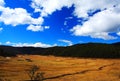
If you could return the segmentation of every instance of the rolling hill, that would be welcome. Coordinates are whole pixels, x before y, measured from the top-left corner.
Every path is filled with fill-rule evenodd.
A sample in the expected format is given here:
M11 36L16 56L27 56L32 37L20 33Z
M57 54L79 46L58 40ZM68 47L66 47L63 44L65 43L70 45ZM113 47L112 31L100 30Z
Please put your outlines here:
M0 48L0 56L16 56L18 54L32 54L32 55L36 54L41 55L52 55L57 56L72 57L76 57L91 58L120 58L120 42L111 44L98 43L94 43L78 44L74 45L65 47L57 47L59 46L47 48L31 47L19 47L5 46L1 45Z

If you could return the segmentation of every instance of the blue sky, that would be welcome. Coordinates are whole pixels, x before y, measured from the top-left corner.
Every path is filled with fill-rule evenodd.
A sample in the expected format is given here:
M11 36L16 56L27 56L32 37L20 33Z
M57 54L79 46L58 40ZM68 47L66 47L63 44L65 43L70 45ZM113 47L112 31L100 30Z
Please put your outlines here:
M0 0L0 45L23 46L46 47L59 46L68 46L79 43L96 42L105 43L109 43L120 42L120 0L98 0L100 1L94 0L45 0Z

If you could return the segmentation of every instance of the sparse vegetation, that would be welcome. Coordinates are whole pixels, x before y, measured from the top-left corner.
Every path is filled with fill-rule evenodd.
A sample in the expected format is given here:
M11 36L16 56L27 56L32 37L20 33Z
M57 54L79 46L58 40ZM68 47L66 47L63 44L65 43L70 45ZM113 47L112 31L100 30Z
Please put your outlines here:
M12 81L119 81L120 79L120 60L118 59L86 59L82 58L80 59L76 58L72 58L68 57L67 58L63 57L47 56L31 55L21 55L21 57L11 57L10 61L4 61L7 59L4 57L0 57L0 62L3 62L1 63L0 64L0 77L3 79L8 79ZM28 58L32 60L34 62L29 62L24 59ZM31 80L30 76L34 76L35 77ZM24 61L18 61L18 59L22 59ZM43 73L44 71L45 73L45 74Z
M43 81L44 79L44 75L43 77L44 73L42 72L37 72L39 71L39 67L36 65L31 66L29 69L26 70L26 71L28 75L29 76L31 81Z
M0 76L0 81L10 81L12 80L1 78Z

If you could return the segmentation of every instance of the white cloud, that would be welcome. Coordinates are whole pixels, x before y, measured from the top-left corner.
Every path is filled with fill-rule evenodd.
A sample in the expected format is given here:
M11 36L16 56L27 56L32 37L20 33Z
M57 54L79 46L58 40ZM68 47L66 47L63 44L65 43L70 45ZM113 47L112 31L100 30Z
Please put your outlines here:
M10 25L10 24L14 26L21 24L42 24L43 22L43 18L39 17L38 19L32 18L31 16L25 9L21 8L10 9L8 6L6 9L5 7L2 11L2 13L0 17L0 21L6 23L4 24Z
M86 0L88 1L82 0L32 0L31 7L35 9L35 11L41 12L42 17L43 16L48 16L46 15L51 14L57 10L60 10L64 7L68 7L68 8L72 6L73 4L75 8L74 13L74 15L78 17L86 17L88 16L87 12L88 14L88 11L94 11L98 9L103 10L107 8L111 7L120 3L120 0L99 0L101 1L93 0Z
M41 26L43 24L44 20L42 17L35 18L31 17L31 14L26 11L28 10L21 8L15 8L13 9L9 7L4 7L3 5L5 4L3 0L0 0L0 13L1 11L0 18L0 22L2 22L7 25L17 26L18 25L22 25L26 24L30 26L29 27L33 26L32 27L31 31L33 29L34 32L34 28L35 29L38 29L36 30L35 31L42 31L40 30L44 31L43 30ZM47 28L43 28L45 29L49 29L48 26Z
M64 19L68 20L69 19L73 19L73 17L67 17Z
M115 33L119 35L117 32L120 32L118 31L120 24L119 25L120 17L120 0L86 0L88 1L84 0L32 0L31 5L31 7L35 9L35 12L40 12L41 14L42 15L38 18L32 18L30 13L28 13L25 9L21 8L18 8L12 9L8 7L3 7L5 3L4 4L4 0L0 0L0 10L2 13L0 16L0 22L4 22L4 23L9 25L9 24L14 26L22 24L28 24L27 30L36 31L42 31L45 29L49 29L49 27L45 26L43 27L42 25L44 21L44 17L50 15L54 12L58 10L60 10L64 7L70 8L68 7L74 6L73 15L79 18L82 17L86 19L87 17L88 21L83 21L83 25L79 25L79 24L74 27L70 30L72 31L74 35L79 36L90 36L94 38L99 38L107 40L109 39L113 39L117 38L110 35L109 34L114 32ZM99 10L98 9L102 11L97 13L91 17L88 16L88 12L93 12L97 10ZM68 18L69 19L73 17ZM114 7L115 6L117 7Z
M34 44L32 43L17 43L12 46L19 47L44 47L42 48L52 47L52 45L46 44L39 42L35 43Z
M0 0L0 14L3 9L5 4L4 0Z
M8 41L4 44L9 45L16 47L40 47L44 48L56 46L56 44L52 45L39 42L33 43L15 43Z
M7 41L6 44L9 45L12 43L9 41Z
M31 6L36 9L34 10L37 11L41 12L41 16L46 16L53 13L54 11L59 10L60 10L64 7L68 7L68 8L72 6L72 0L32 0L32 2Z
M27 30L30 30L35 32L38 31L43 31L44 28L42 26L38 25L29 25L27 28Z
M30 30L34 32L41 31L43 31L45 29L49 29L51 27L47 26L35 25L29 25L27 28L27 30Z
M94 0L86 0L88 1L84 0L32 0L32 4L31 5L33 9L34 7L35 11L41 12L41 16L47 16L58 10L60 10L64 7L66 7L68 8L72 6L73 5L75 9L73 11L73 15L79 18L82 17L86 19L88 19L88 21L85 21L81 23L84 25L79 25L79 24L72 28L71 31L72 31L74 35L79 36L89 36L93 38L99 38L107 40L110 39L115 39L117 38L110 35L109 34L114 32L114 33L118 32L118 29L120 25L119 23L120 19L120 15L119 15L120 10L119 3L120 5L120 0L98 0L100 1ZM97 13L90 17L89 16L88 12L91 13L92 13L97 10L99 10L97 9L101 10L101 11ZM65 20L64 25L66 25L66 21ZM72 17L68 18L69 19ZM116 6L118 7L115 7Z
M67 21L64 21L64 25L66 26L67 25Z
M118 32L117 35L120 36L120 32Z
M50 26L46 26L43 28L48 29L50 28Z
M111 7L111 8L100 12L96 14L87 21L82 25L78 25L72 28L70 31L72 31L74 35L79 36L90 36L94 38L101 38L107 40L111 39L115 39L117 38L110 35L108 34L111 33L115 33L119 31L120 27L120 22L119 24L120 18L120 13L119 9L120 11L120 6L116 6L118 7Z
M0 31L4 30L2 29L4 28L0 28Z
M68 40L59 39L61 40L57 40L64 43L66 43L70 46L74 44L70 41Z
M0 0L0 6L4 6L5 3L4 0Z
M76 15L78 17L88 17L88 14L86 14L90 11L94 11L98 9L102 10L107 9L114 6L115 5L119 4L120 2L120 0L98 0L100 1L96 0L86 0L88 1L84 0L75 0L74 3L75 8L74 15Z

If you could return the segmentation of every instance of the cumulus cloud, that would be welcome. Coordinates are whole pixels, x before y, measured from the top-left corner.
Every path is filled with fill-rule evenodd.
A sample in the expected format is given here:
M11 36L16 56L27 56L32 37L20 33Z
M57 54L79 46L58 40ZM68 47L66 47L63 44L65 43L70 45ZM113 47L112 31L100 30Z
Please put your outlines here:
M52 47L52 45L46 44L39 42L35 43L34 44L32 43L17 43L12 46L19 47L44 47L42 48Z
M98 38L106 40L114 39L118 38L111 35L109 34L111 33L117 33L117 36L118 35L120 34L118 33L116 32L118 32L120 28L120 22L119 24L120 18L120 0L99 0L101 1L91 0L86 1L84 0L78 0L76 4L75 5L76 9L75 7L74 16L75 14L78 18L81 17L87 18L88 17L88 21L84 22L83 25L79 25L79 24L73 27L70 31L74 32L73 33L73 35L78 36L89 36L93 38ZM87 16L89 15L88 12L91 11L91 13L96 10L98 9L102 10L101 11L95 14L92 17ZM91 4L92 3L94 4Z
M27 30L30 30L34 32L43 31L45 29L49 29L51 27L47 26L35 25L29 25L27 28Z
M90 36L94 38L101 38L107 40L111 39L115 39L117 37L114 37L108 34L110 33L114 33L119 31L120 27L120 22L119 24L120 18L120 12L118 12L118 8L120 10L119 6L117 7L113 7L109 9L105 10L102 11L96 14L87 21L82 25L78 25L72 28L70 31L72 31L74 35L79 36Z
M42 24L43 22L43 18L39 17L38 19L32 18L30 15L25 9L21 8L10 9L8 6L6 9L5 7L2 11L2 13L0 17L0 21L3 22L8 25L12 25L15 26L21 24Z
M117 35L120 36L120 32L118 32Z
M60 10L64 7L68 7L68 8L72 6L73 1L71 0L32 0L32 5L31 3L32 8L35 8L35 12L41 12L41 16L49 16L47 15L51 14L57 10Z
M54 12L58 10L60 10L64 7L67 7L68 8L72 6L73 4L75 8L74 13L74 15L78 17L86 17L88 16L88 12L92 11L90 12L92 12L98 9L103 10L107 8L112 7L114 5L118 5L116 4L120 3L120 0L99 0L101 1L93 0L86 0L88 1L82 0L32 0L31 7L35 9L36 12L41 12L42 17L43 16L46 16L53 13Z
M4 28L0 28L0 31L4 30L2 29Z
M0 16L0 22L5 22L3 23L10 25L8 24L15 26L21 24L28 24L27 30L36 31L42 31L45 29L49 29L49 27L43 27L42 25L44 21L44 17L45 17L52 14L54 12L58 10L60 10L64 7L71 8L69 7L74 6L73 15L74 16L78 17L76 18L81 18L88 19L88 20L83 22L82 25L79 25L79 24L73 27L70 31L73 32L73 35L78 36L89 36L93 38L99 38L107 40L111 39L115 39L117 38L109 34L112 33L116 33L118 36L120 31L119 32L120 23L119 25L120 17L120 0L98 0L100 1L94 0L58 0L31 0L31 7L35 9L35 12L40 12L40 17L38 18L32 18L30 13L28 13L25 9L21 8L18 8L12 9L8 7L3 7L5 3L4 4L4 0L0 0L0 12L2 12ZM96 11L96 10L100 10L100 12L96 13L93 16L89 16L89 13L92 13ZM64 23L65 25L67 24L65 23ZM70 18L72 18L71 16Z
M49 26L44 26L45 29L49 29L51 27Z
M39 16L40 17L36 18L31 17L31 14L26 11L28 10L21 8L15 8L13 9L9 7L5 7L2 5L6 4L4 2L4 0L0 0L0 14L1 12L0 17L0 22L2 22L7 25L10 25L14 26L28 24L30 28L32 25L32 27L31 31L33 28L33 32L35 28L35 31L41 31L42 29L41 25L43 24L44 20L43 18ZM46 29L48 28L43 28Z
M8 44L8 45L12 43L9 41L7 41L6 44Z
M56 46L56 44L52 45L39 42L33 43L15 43L8 41L4 44L9 45L16 47L40 47L44 48Z
M88 1L84 0L75 0L74 3L75 8L74 15L76 15L78 17L88 17L88 13L89 11L93 12L98 9L102 10L107 9L114 6L115 5L119 4L120 2L120 0L98 0L100 1L94 0L86 0Z
M4 0L0 0L0 6L4 6L5 3Z
M38 31L43 31L44 28L42 26L38 25L29 25L27 28L27 30L30 30L35 32Z
M100 1L94 0L86 0L88 1L82 0L32 0L32 5L31 3L32 8L34 8L36 12L41 12L41 16L47 16L58 10L60 10L64 7L70 8L68 7L74 6L73 15L79 18L81 18L88 19L88 20L83 22L83 25L79 25L79 24L73 27L70 31L76 36L89 36L93 38L99 38L107 40L111 39L115 39L117 38L109 34L112 33L117 33L117 35L119 35L118 30L120 26L119 22L120 20L120 8L119 3L120 5L120 0L98 0ZM92 13L96 11L97 10L101 10L97 13L93 14L93 16L89 16L89 13ZM65 20L64 25L66 25L66 21Z
M57 40L64 43L66 43L70 46L74 44L72 42L68 40L60 39L61 40Z
M5 4L4 0L0 0L0 14L3 9Z

